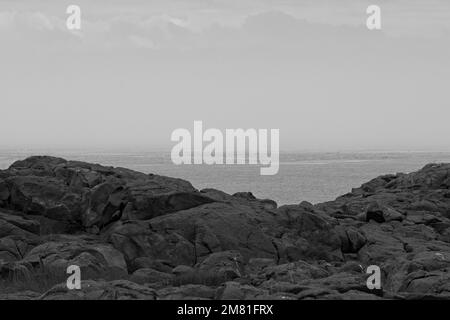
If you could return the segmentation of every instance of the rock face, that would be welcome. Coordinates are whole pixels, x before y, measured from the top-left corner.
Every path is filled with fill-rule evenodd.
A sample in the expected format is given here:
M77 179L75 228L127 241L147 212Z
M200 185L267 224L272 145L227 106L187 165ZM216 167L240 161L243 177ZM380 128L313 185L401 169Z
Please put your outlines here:
M450 164L431 164L414 173L381 176L332 201L316 205L305 202L280 207L272 200L258 199L247 191L230 195L215 189L197 190L187 181L128 170L44 156L17 161L9 169L0 171L0 299L383 299L450 298ZM68 290L65 281L67 268L70 264L81 268L82 286L81 290ZM367 267L374 265L381 269L381 288L371 289L367 284Z

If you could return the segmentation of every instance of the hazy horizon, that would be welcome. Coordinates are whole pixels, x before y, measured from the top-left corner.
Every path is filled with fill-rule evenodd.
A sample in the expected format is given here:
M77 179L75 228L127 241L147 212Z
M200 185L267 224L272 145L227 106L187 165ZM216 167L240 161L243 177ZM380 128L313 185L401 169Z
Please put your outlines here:
M258 165L184 165L178 166L173 164L168 153L151 152L123 151L118 152L93 150L88 152L84 149L77 153L77 150L52 151L50 155L62 157L68 160L75 160L115 167L122 167L142 172L184 179L190 182L196 189L213 188L232 194L238 192L252 192L257 198L268 198L277 201L279 205L299 203L304 200L314 203L329 201L378 176L388 174L394 174L400 172L407 173L419 170L429 163L443 162L450 163L450 152L444 153L411 152L403 153L280 153L280 169L278 174L271 176L260 176ZM37 153L27 151L18 151L4 152L0 151L0 170L6 169L14 162Z
M280 128L280 150L352 151L359 150L450 150L448 83L450 75L450 2L442 0L377 1L382 10L382 31L369 31L365 26L367 6L373 2L346 0L338 3L328 0L244 1L151 1L76 1L82 10L82 29L74 33L65 28L67 1L0 1L0 73L1 147L6 148L162 148L170 150L173 144L170 140L171 132L178 128L192 129L194 120L202 120L207 128Z
M170 154L173 144L169 144L165 146L147 146L143 145L125 146L79 146L75 145L65 146L58 145L46 146L28 146L24 145L14 146L4 146L0 145L0 152L25 152L23 151L35 152L35 155L47 155L46 152L76 152L99 153L106 152L129 153L147 153L160 152ZM450 148L403 148L390 148L381 149L347 148L315 148L301 149L293 147L291 148L280 149L280 154L328 154L326 153L335 154L348 154L393 153L450 153Z

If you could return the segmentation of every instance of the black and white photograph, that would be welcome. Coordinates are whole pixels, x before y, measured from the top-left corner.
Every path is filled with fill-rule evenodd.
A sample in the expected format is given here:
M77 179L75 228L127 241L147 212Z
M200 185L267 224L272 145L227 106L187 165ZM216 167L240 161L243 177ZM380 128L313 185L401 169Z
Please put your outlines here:
M23 310L30 302L36 307L48 300L109 300L108 306L121 309L122 300L139 300L144 308L160 308L166 318L186 319L255 317L259 319L289 318L288 308L300 308L307 303L320 311L323 302L340 300L336 306L363 301L368 308L383 301L450 300L450 0L0 0L0 305L19 300Z

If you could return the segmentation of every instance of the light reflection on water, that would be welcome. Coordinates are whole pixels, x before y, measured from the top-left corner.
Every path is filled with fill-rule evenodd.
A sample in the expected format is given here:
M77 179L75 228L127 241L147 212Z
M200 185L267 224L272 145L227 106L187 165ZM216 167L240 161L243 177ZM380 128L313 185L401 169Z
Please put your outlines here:
M15 161L25 158L30 155L43 154L58 156L72 160L79 160L107 165L124 167L148 173L152 173L187 179L198 189L207 188L215 188L230 193L241 191L250 191L259 198L270 198L281 204L289 204L298 203L304 200L315 203L331 200L350 191L354 187L358 187L363 183L382 174L414 171L431 162L450 162L450 152L435 153L420 152L360 153L281 153L280 158L280 169L278 174L273 176L261 176L258 165L186 165L176 166L171 163L169 152L144 152L116 151L100 152L73 150L56 151L52 150L0 150L0 169L5 169Z

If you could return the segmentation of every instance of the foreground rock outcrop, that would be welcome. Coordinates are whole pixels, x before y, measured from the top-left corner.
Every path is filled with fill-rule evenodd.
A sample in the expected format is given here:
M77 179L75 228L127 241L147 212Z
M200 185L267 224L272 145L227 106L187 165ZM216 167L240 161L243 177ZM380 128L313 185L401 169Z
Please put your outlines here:
M187 181L128 170L51 157L32 157L15 163L9 169L0 171L0 299L315 299L412 299L425 298L450 299L450 164L431 164L414 173L381 176L332 201L316 205L308 203L278 207L275 201L255 198L251 193L228 194L214 189L197 190ZM68 290L66 269L70 264L81 267L82 286L80 290ZM367 266L378 265L381 271L381 289L369 289L367 285Z

